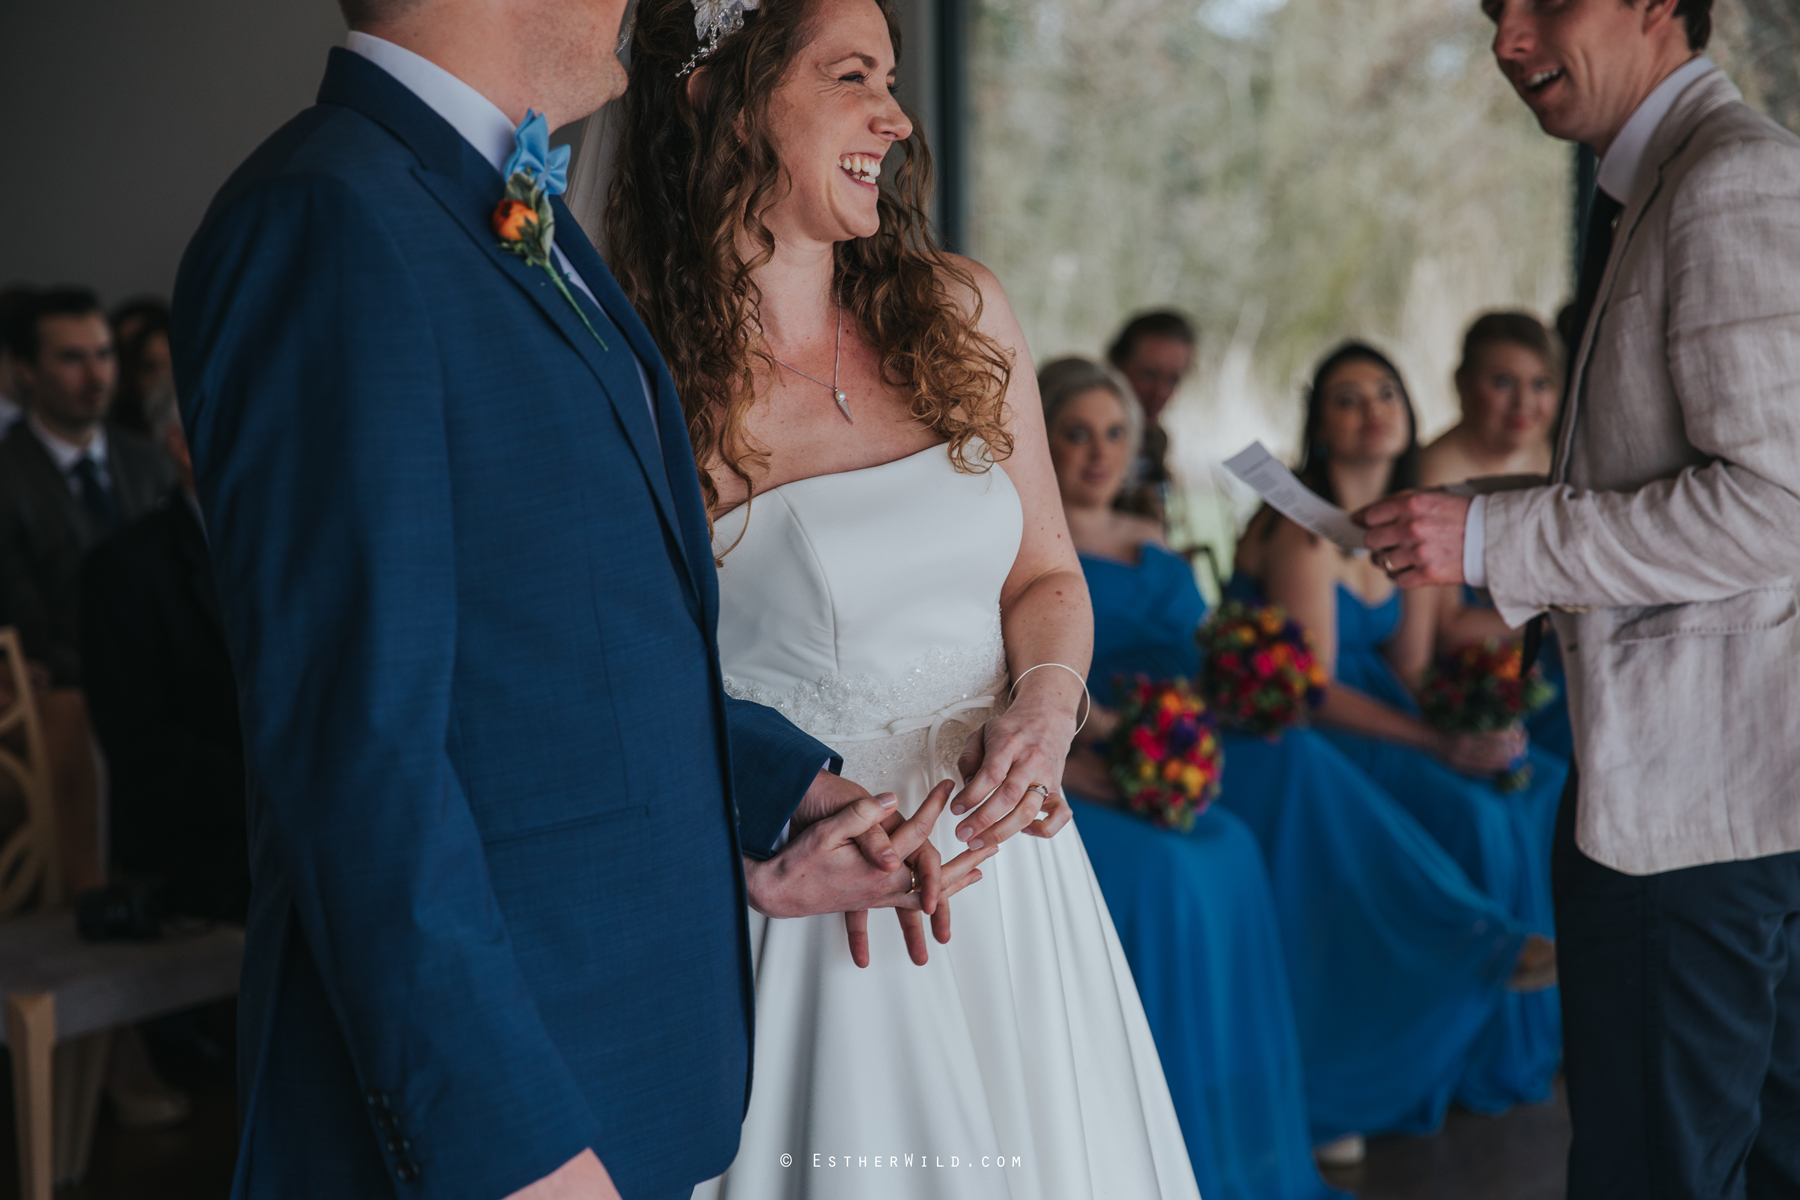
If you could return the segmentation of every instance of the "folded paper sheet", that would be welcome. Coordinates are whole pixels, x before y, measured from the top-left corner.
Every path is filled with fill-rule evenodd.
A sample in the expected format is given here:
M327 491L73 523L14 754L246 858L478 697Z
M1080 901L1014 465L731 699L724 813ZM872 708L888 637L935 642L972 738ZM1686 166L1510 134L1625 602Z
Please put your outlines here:
M1309 489L1258 440L1223 464L1230 472L1252 488L1275 509L1311 532L1328 540L1353 553L1366 554L1363 530L1354 523L1343 509L1325 500Z

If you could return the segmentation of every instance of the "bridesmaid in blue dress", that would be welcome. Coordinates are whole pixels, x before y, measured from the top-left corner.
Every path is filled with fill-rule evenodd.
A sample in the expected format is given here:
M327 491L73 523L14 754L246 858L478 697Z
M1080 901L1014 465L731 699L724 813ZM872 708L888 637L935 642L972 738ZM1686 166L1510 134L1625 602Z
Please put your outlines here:
M1236 591L1280 604L1307 628L1333 677L1318 719L1326 737L1397 800L1516 923L1539 937L1527 951L1521 982L1538 990L1507 996L1483 1034L1456 1086L1457 1101L1486 1112L1547 1098L1560 1058L1560 1020L1555 993L1546 987L1554 979L1549 864L1551 835L1567 762L1530 746L1522 730L1483 735L1443 735L1424 723L1405 680L1422 674L1434 650L1434 606L1428 593L1402 598L1385 574L1364 557L1351 557L1266 509L1253 520L1238 548ZM1396 369L1376 350L1353 342L1332 353L1318 369L1309 396L1301 476L1314 490L1354 511L1418 479L1413 410ZM1529 757L1534 776L1523 792L1501 793L1491 778L1524 755Z
M1223 1107L1246 1109L1218 1080L1255 1047L1273 1063L1293 1056L1280 977L1292 980L1292 1010L1304 1065L1304 1112L1288 1116L1287 1162L1302 1162L1306 1140L1331 1146L1340 1159L1368 1132L1423 1132L1437 1127L1474 1046L1493 1018L1526 936L1395 802L1315 732L1295 729L1276 741L1226 734L1224 791L1191 836L1174 835L1099 803L1117 794L1091 744L1072 755L1065 777L1091 858L1142 991L1205 1195L1220 1139L1200 1140ZM1093 728L1110 724L1114 681L1118 676L1193 677L1201 665L1193 636L1206 610L1187 562L1162 546L1157 525L1110 511L1129 460L1131 413L1102 369L1081 359L1046 366L1040 380L1059 483L1096 612ZM1264 864L1273 878L1273 917L1281 963L1254 968L1223 953L1228 946L1250 963L1270 956ZM1194 1015L1241 1011L1210 1035ZM1268 1103L1255 1110L1275 1116L1281 1105ZM1257 1194L1290 1195L1268 1184Z
M1552 462L1551 436L1565 371L1555 335L1531 313L1516 311L1483 313L1466 331L1455 379L1461 411L1461 420L1420 453L1420 484L1437 488L1481 477L1512 476L1548 477ZM1531 744L1568 761L1572 758L1572 737L1561 657L1554 633L1547 630L1538 661L1543 677L1557 689L1556 699L1525 721ZM1520 632L1507 628L1484 595L1467 588L1434 590L1442 595L1438 624L1455 641L1518 637Z
M1312 1160L1302 1066L1273 900L1257 841L1241 821L1216 805L1201 816L1190 834L1170 832L1103 802L1117 794L1103 767L1073 757L1063 783L1127 957L1158 1048L1202 1196L1210 1200L1322 1200L1339 1195L1322 1182ZM1103 508L1121 490L1136 439L1124 433L1124 403L1104 370L1081 360L1064 360L1041 373L1047 417L1062 420L1063 437L1051 436L1063 496L1103 494ZM1103 382L1114 420L1099 473L1071 463L1069 416L1081 414L1094 378ZM1108 658L1161 678L1184 664L1179 649L1151 642ZM1090 731L1109 722L1104 706L1111 698L1096 671ZM1146 518L1121 516L1117 519L1156 537L1157 526ZM1086 370L1071 389L1070 361ZM1101 617L1101 631L1118 628ZM1191 628L1184 642L1192 659Z

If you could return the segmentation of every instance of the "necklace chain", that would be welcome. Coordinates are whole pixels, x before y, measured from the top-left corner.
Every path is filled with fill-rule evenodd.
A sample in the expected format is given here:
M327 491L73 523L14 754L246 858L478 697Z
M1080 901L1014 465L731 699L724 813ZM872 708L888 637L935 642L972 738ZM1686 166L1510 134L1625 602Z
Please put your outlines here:
M778 364L803 377L829 389L833 394L838 407L847 422L853 423L845 392L838 385L841 362L842 314L842 303L840 299L837 304L837 321L836 342L832 383L828 383L774 356L771 349L771 357Z

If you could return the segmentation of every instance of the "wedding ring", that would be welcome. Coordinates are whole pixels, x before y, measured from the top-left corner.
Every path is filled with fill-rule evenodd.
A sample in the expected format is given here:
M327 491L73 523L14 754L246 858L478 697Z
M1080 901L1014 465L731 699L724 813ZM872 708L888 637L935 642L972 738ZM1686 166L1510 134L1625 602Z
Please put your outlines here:
M1040 783L1034 783L1027 788L1026 791L1039 793L1042 798L1047 801L1051 796L1051 792L1048 787Z
M916 869L909 867L909 871L911 875L911 885L907 893L908 895L915 894L918 890L918 879Z

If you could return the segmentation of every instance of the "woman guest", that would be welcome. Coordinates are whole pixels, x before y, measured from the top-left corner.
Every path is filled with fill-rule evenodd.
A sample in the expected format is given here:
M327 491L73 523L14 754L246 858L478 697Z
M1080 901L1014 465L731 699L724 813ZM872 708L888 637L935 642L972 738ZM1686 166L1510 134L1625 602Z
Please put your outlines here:
M1561 362L1549 331L1528 312L1490 312L1474 322L1465 335L1460 363L1454 377L1461 408L1461 420L1424 450L1420 457L1420 482L1429 487L1480 477L1518 475L1547 476L1551 465L1550 435L1561 393Z
M1530 313L1505 311L1483 314L1467 330L1455 379L1462 415L1460 422L1425 449L1420 458L1420 482L1426 486L1446 486L1485 476L1548 476L1552 458L1551 435L1561 396L1563 364L1554 335ZM1527 721L1526 727L1534 745L1571 760L1572 740L1560 654L1550 634L1538 660L1546 678L1558 687L1557 699ZM1465 589L1441 589L1440 623L1456 640L1515 636L1482 599Z
M1563 760L1530 747L1522 731L1478 735L1446 734L1426 725L1403 678L1417 678L1429 661L1435 637L1433 602L1404 603L1386 575L1368 559L1346 554L1267 509L1254 518L1239 546L1233 592L1281 605L1308 629L1332 677L1318 718L1326 737L1394 796L1516 924L1547 938L1552 932L1548 854L1555 811L1568 768ZM1319 366L1308 393L1301 477L1317 493L1353 511L1417 480L1418 456L1413 409L1398 372L1384 355L1364 344L1346 343ZM1546 1098L1560 1057L1560 1022L1554 994L1508 995L1458 1080L1456 1099L1485 1112ZM1523 791L1502 794L1491 779L1523 758L1532 763L1532 778ZM1553 972L1553 956L1545 956L1537 983Z
M1198 337L1192 322L1183 314L1170 308L1141 312L1123 326L1107 350L1108 361L1128 383L1140 406L1143 426L1128 483L1116 502L1121 511L1147 516L1167 525L1172 477L1168 464L1169 440L1160 418L1176 392L1195 367Z
M1222 795L1189 836L1164 831L1114 808L1118 794L1091 739L1078 743L1065 772L1087 848L1139 984L1205 1195L1233 1195L1233 1180L1257 1185L1249 1194L1286 1197L1315 1187L1294 1130L1304 1124L1327 1162L1358 1158L1361 1132L1425 1132L1438 1126L1475 1045L1493 1019L1528 938L1523 927L1480 891L1411 816L1316 732L1294 728L1275 740L1226 733ZM1063 359L1044 368L1039 382L1060 492L1097 615L1091 684L1101 731L1116 719L1108 708L1118 676L1193 677L1201 666L1194 636L1206 609L1187 562L1164 547L1155 522L1113 510L1137 441L1137 411L1113 376L1085 359ZM1292 1011L1304 1067L1305 1116L1286 1077L1293 1054ZM1282 962L1269 962L1271 902Z

